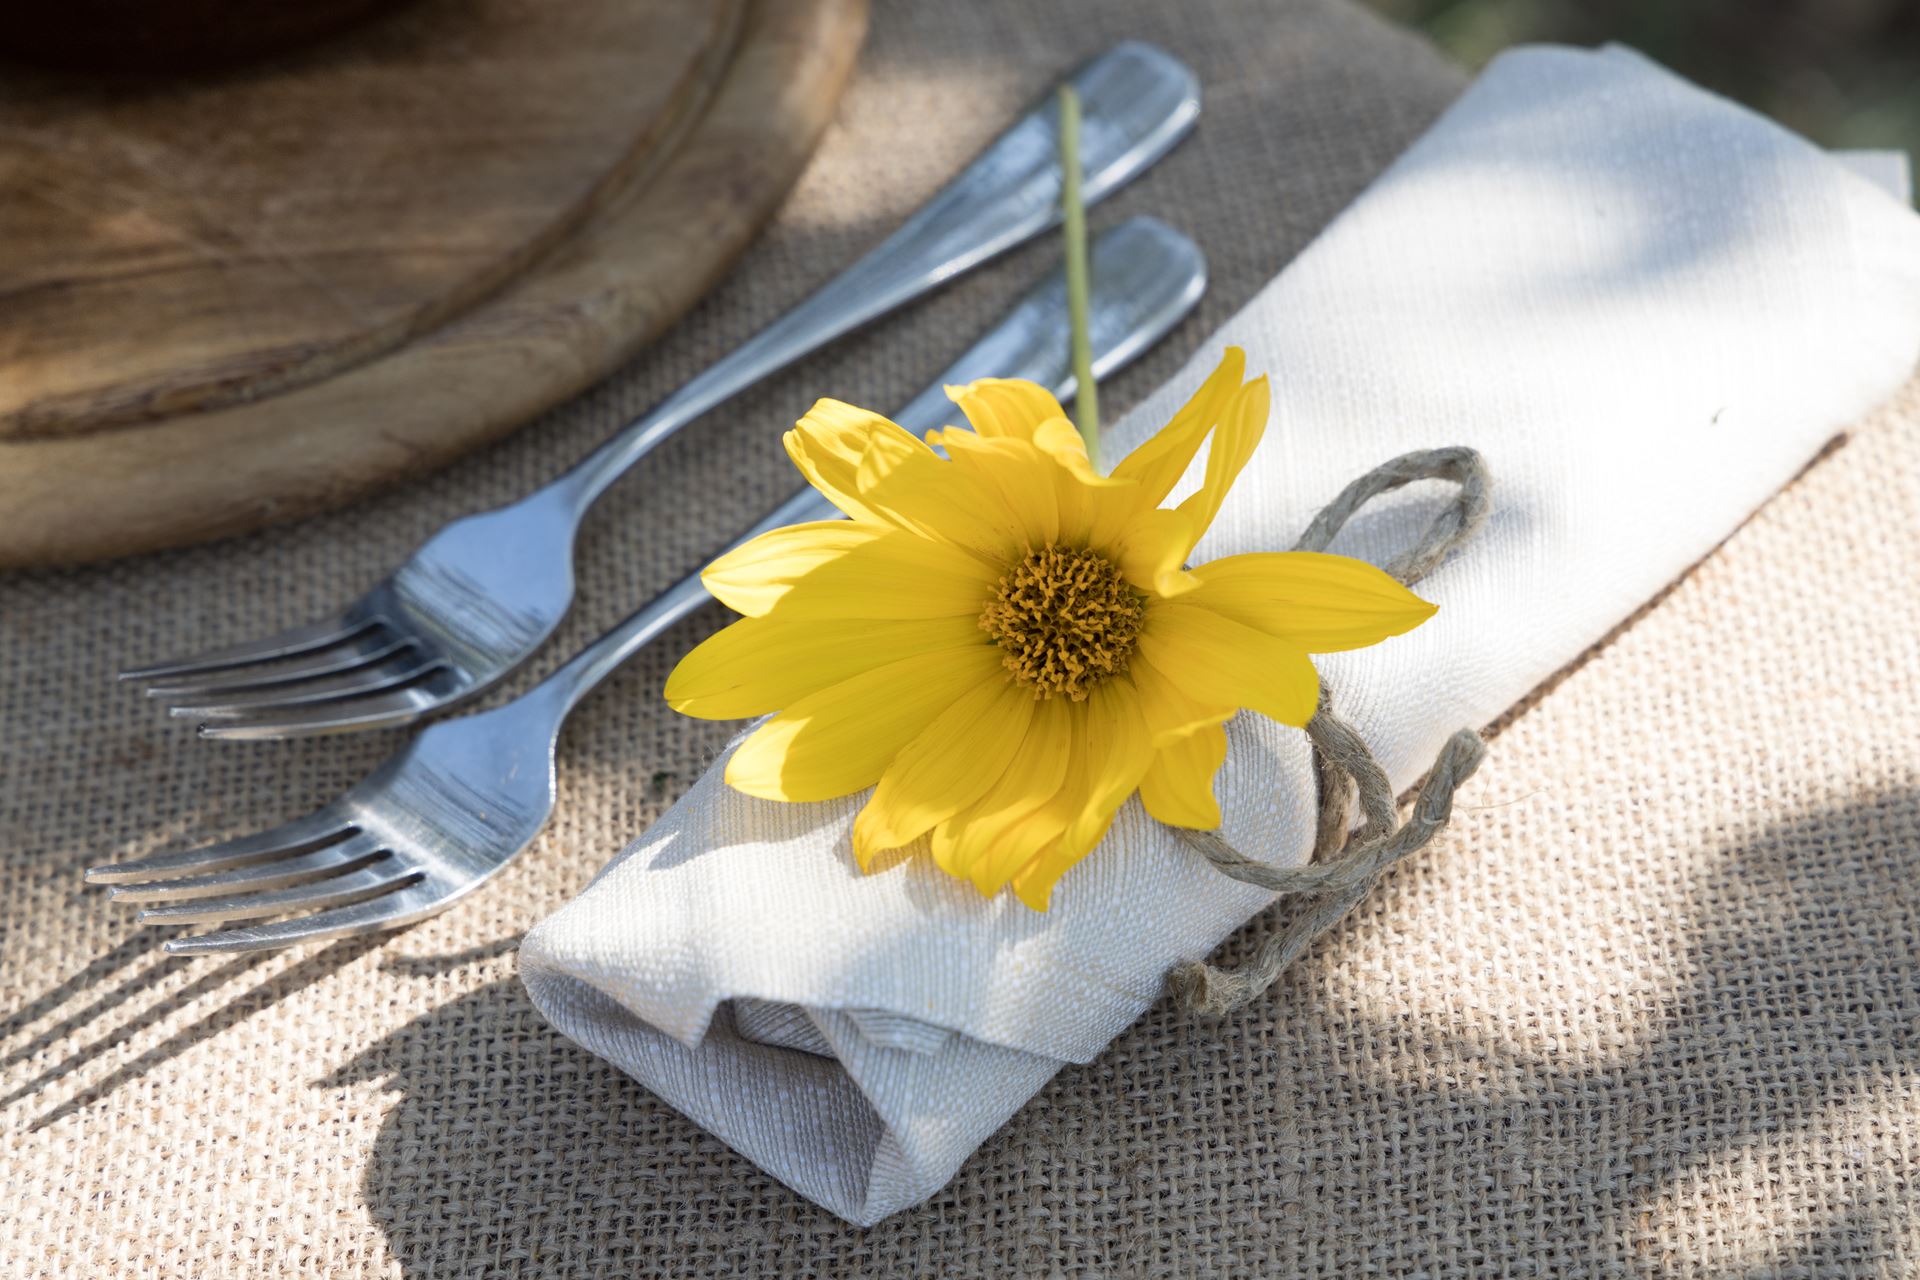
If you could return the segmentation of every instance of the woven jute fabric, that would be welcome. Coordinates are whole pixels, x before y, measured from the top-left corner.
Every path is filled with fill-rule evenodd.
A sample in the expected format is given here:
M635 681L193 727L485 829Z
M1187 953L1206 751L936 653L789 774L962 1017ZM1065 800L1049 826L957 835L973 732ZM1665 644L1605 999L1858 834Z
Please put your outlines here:
M1162 168L1095 218L1150 211L1195 234L1211 257L1214 285L1198 316L1106 393L1116 414L1160 382L1452 99L1462 78L1420 43L1337 1L992 3L883 5L839 121L773 229L675 333L598 391L459 466L337 515L227 544L78 571L0 577L0 1274L62 1277L903 1275L1908 1275L1920 1262L1920 658L1920 384L1853 432L1671 590L1502 725L1445 838L1404 865L1245 1014L1209 1023L1162 1003L1090 1066L1068 1068L929 1203L862 1233L796 1197L539 1020L512 974L514 938L562 903L694 778L731 729L672 718L656 695L673 657L723 620L710 610L631 663L575 719L562 745L560 808L548 833L499 882L457 909L397 936L257 959L170 960L78 878L86 864L258 828L316 808L393 750L393 737L252 746L197 743L109 679L120 663L247 638L310 617L358 593L441 520L524 492L869 245L1067 65L1122 35L1159 41L1195 65L1208 89L1204 125ZM906 399L1052 257L1038 246L752 393L653 456L597 510L580 545L580 607L520 689L793 487L775 435L817 393L885 406Z

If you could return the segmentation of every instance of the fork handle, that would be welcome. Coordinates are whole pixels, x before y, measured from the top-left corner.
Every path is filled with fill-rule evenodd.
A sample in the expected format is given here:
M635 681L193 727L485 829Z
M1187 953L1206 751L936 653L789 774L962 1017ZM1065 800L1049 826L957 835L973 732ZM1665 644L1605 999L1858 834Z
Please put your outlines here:
M578 517L629 468L683 426L747 388L847 332L891 311L1058 223L1061 181L1057 142L1057 101L1050 96L1006 132L881 245L670 396L551 484ZM1080 69L1071 80L1083 103L1084 201L1097 202L1159 159L1190 130L1199 110L1198 82L1184 65L1154 46L1126 41Z
M1206 282L1204 257L1190 239L1151 218L1135 218L1101 235L1092 252L1093 294L1089 320L1094 376L1101 379L1126 364L1168 332L1198 301ZM941 426L951 415L945 387L989 376L1021 378L1049 387L1063 400L1076 389L1069 348L1065 272L1056 270L894 418L916 436ZM696 572L667 589L559 668L527 696L556 696L562 717L629 656L712 599ZM792 496L731 544L737 546L772 529L807 521L834 518L842 513L816 491L806 487Z

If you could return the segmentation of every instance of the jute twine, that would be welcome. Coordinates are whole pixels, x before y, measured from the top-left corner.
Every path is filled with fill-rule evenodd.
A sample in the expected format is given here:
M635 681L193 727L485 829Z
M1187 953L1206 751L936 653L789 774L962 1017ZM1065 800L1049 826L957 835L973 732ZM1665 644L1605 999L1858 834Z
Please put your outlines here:
M1270 936L1252 960L1236 968L1195 961L1179 966L1168 984L1189 1009L1216 1016L1238 1011L1266 992L1290 963L1345 915L1368 893L1385 869L1428 845L1449 821L1454 793L1482 762L1486 748L1476 731L1462 728L1447 741L1419 789L1406 822L1398 822L1396 795L1386 774L1359 734L1333 712L1330 693L1323 681L1317 711L1305 728L1313 748L1319 809L1312 860L1299 867L1273 867L1246 856L1213 831L1173 829L1224 874L1287 897L1304 897L1306 902L1286 928ZM1385 571L1406 585L1416 583L1477 531L1489 513L1489 475L1483 457L1468 447L1415 451L1396 457L1351 483L1316 516L1293 549L1323 552L1348 520L1370 500L1414 481L1440 478L1457 484L1457 494L1414 545L1385 565ZM1350 824L1350 805L1356 796L1364 820L1356 831Z

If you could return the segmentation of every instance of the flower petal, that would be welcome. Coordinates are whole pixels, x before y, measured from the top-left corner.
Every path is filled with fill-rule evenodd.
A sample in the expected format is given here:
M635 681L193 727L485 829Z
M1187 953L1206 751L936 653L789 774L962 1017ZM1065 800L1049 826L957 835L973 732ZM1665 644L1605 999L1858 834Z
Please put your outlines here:
M1227 347L1217 368L1166 426L1135 449L1112 470L1115 478L1136 480L1141 486L1142 506L1154 507L1163 501L1189 468L1208 432L1219 422L1232 396L1240 389L1245 368L1245 353L1240 347Z
M1213 791L1213 781L1228 752L1225 728L1217 724L1201 728L1160 747L1140 784L1140 795L1147 812L1160 822L1173 826L1209 830L1219 827L1222 818Z
M1263 435L1270 409L1270 390L1267 378L1262 376L1240 388L1226 407L1209 446L1204 479L1199 490L1181 502L1177 509L1188 517L1193 528L1195 544L1202 538L1223 504L1231 487L1257 447Z
M973 868L994 849L1006 832L1053 800L1066 777L1072 755L1071 704L1062 698L1034 700L1032 717L1022 743L999 780L983 796L934 828L930 844L936 865L955 877L970 878Z
M991 680L964 693L901 750L883 774L874 793L856 820L853 832L854 854L862 867L868 867L878 853L908 844L977 800L1007 773L1027 734L1035 701L1027 691L1004 680Z
M787 618L919 618L978 613L999 577L999 570L953 546L885 525L858 521L832 520L804 523L770 531L721 556L702 573L702 581L717 598L745 616L764 616L778 607Z
M1141 506L1137 482L1099 475L1086 455L1084 440L1073 423L1063 417L1044 422L1035 429L1033 445L1050 459L1059 513L1059 541L1070 546L1098 546L1111 539Z
M1151 508L1139 513L1105 549L1131 584L1153 595L1168 598L1191 591L1199 582L1182 566L1198 537L1187 514L1174 509Z
M1130 659L1127 676L1139 695L1143 715L1146 720L1152 745L1162 747L1199 729L1224 722L1236 713L1237 706L1229 704L1205 704L1190 697L1142 654L1136 652Z
M812 486L854 520L880 520L880 516L860 500L854 480L871 435L878 430L898 427L885 417L838 400L820 398L783 438L790 459Z
M1106 833L1120 805L1135 791L1154 758L1136 693L1129 684L1115 679L1095 688L1088 699L1085 789L1077 793L1078 805L1057 840L1034 855L1011 877L1014 891L1032 910L1046 911L1053 888L1062 875L1097 846Z
M1004 566L1023 542L1021 524L997 500L997 491L981 486L971 475L934 452L927 444L896 428L872 432L853 479L860 502L901 528L962 547L996 566Z
M1434 615L1437 608L1370 563L1349 557L1313 552L1247 553L1210 562L1191 571L1200 584L1184 601L1205 607L1245 625L1291 641L1313 654L1362 648L1411 630Z
M1043 455L1026 439L987 438L957 427L941 433L940 442L948 453L950 465L971 478L978 489L995 494L1010 519L1015 520L1023 535L1023 550L1042 548L1056 541L1059 535L1059 506L1052 470Z
M724 776L728 784L749 795L784 801L816 801L848 795L875 784L900 750L965 693L986 682L1001 680L999 656L991 646L974 645L899 661L872 669L803 698L757 728L729 759Z
M1076 425L1063 414L1035 425L1031 439L1035 447L1051 458L1062 468L1085 482L1096 484L1106 481L1093 468L1086 450L1085 440Z
M733 719L770 713L874 667L972 644L990 644L973 618L962 616L890 620L864 618L793 619L778 615L742 619L712 635L681 659L667 679L664 697L677 712L704 719Z
M1090 721L1091 699L1079 704L1056 698L1043 702L1047 709L1039 714L1054 721L1053 735L1065 760L1057 787L1044 801L1002 825L986 848L973 854L968 873L979 893L990 898L1001 890L1020 867L1032 860L1036 853L1054 844L1082 806L1090 790L1091 748Z
M985 438L1004 437L1031 441L1036 427L1047 420L1066 416L1057 399L1044 388L1029 380L985 378L963 385L945 387L947 395L964 413L976 433Z
M1183 600L1157 603L1149 612L1139 638L1139 652L1190 698L1204 704L1246 706L1282 723L1302 728L1316 711L1319 679L1304 648Z
M1005 560L1016 542L1020 523L990 503L984 503L976 482L952 467L923 442L884 417L836 400L819 400L784 438L790 458L813 486L853 519L886 524L957 544L987 559Z
M1022 434L983 435L950 428L929 435L929 442L942 447L971 475L993 467L980 489L998 494L1014 514L1027 549L1057 543L1075 546L1100 546L1112 540L1142 507L1137 483L1100 475L1091 465L1079 430L1054 407L1057 415L1024 425ZM1045 406L1037 400L1032 407L1036 410Z

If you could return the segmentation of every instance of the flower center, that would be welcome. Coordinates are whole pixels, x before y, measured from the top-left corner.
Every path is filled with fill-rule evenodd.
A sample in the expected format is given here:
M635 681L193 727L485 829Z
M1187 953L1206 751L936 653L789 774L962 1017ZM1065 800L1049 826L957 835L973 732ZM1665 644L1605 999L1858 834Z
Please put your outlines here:
M1016 682L1032 690L1036 700L1063 694L1074 701L1084 700L1093 688L1127 669L1144 616L1145 595L1124 580L1117 565L1100 554L1084 549L1052 545L1029 552L1000 579L995 597L980 614L979 625L1003 651L1003 664Z

